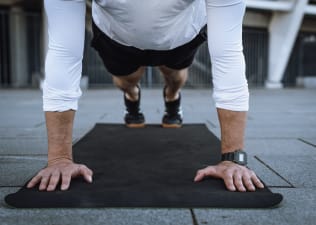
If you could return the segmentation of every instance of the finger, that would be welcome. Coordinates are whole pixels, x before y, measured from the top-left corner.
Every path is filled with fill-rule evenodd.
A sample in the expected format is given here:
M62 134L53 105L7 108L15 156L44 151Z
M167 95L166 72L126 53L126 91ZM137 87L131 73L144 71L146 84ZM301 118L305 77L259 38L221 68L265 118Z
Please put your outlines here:
M247 189L247 190L251 191L255 191L256 190L255 186L254 186L250 176L245 174L244 174L242 178L243 180L243 182L245 186Z
M202 180L205 176L204 170L198 170L194 179L194 182L197 182Z
M225 185L229 191L236 191L236 190L233 180L233 176L231 172L227 172L223 177L223 178Z
M59 183L60 177L60 173L58 172L54 172L52 176L50 178L49 184L47 188L47 191L53 191L55 190L58 183Z
M63 173L62 176L62 181L61 190L67 190L69 188L71 181L71 174L67 173Z
M32 188L41 181L42 176L40 175L36 175L36 176L32 178L30 182L27 184L27 188Z
M46 189L49 181L50 175L51 174L42 176L41 182L39 187L39 191L40 189L41 191Z
M83 175L85 180L90 183L92 182L92 171L84 165L80 165L80 170L79 168L80 174L81 174Z
M209 166L205 168L197 171L197 173L194 179L195 182L201 181L203 178L208 176L217 177L217 178L219 177L216 171L216 170L215 166Z
M251 179L255 186L259 188L264 188L264 185L257 176L253 173L253 176L252 174Z
M242 175L241 177L240 172L236 171L234 175L233 176L234 184L238 191L243 192L247 191L246 190L242 181Z

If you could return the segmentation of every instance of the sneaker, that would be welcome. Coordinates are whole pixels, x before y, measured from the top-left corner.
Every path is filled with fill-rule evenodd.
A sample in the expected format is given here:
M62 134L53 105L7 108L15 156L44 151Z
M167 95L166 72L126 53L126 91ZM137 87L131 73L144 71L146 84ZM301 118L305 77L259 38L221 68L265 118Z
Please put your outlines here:
M130 128L143 128L145 125L145 119L143 114L140 110L140 104L141 90L139 86L137 86L139 90L139 94L138 99L137 101L129 101L131 100L127 99L125 93L124 94L124 101L126 109L124 119L126 126Z
M165 128L178 128L182 127L183 115L182 116L181 101L181 93L179 93L179 97L178 99L174 101L168 102L165 99L165 92L166 86L163 91L163 95L165 104L165 111L164 115L162 119L162 127Z

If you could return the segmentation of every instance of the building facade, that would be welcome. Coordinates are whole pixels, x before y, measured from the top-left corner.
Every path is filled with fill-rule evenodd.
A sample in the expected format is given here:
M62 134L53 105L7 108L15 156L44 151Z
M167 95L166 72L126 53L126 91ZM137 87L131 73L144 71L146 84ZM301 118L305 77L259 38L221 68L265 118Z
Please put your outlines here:
M244 50L247 63L247 77L250 86L273 88L280 88L290 86L300 86L316 78L316 0L246 0L247 10L244 20ZM40 81L44 76L44 63L47 41L46 22L42 4L42 0L0 0L0 87L38 87ZM83 64L83 75L88 77L90 86L94 87L112 85L111 77L107 72L96 52L90 47L91 33L91 2L87 0L87 18L85 50ZM211 86L211 65L206 43L200 49L190 70L190 74L187 87L206 87ZM142 81L143 85L150 87L162 85L162 79L158 71L154 68L149 67Z

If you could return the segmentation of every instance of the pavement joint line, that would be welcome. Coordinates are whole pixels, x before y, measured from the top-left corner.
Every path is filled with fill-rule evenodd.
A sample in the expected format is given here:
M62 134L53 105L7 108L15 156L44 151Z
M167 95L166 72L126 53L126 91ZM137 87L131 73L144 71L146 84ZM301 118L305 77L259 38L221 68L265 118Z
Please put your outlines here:
M284 140L294 140L298 138L295 137L246 137L247 140L267 140L265 139L274 140L279 140L277 139Z
M0 185L0 188L20 188L24 186L12 185Z
M90 132L93 130L96 124L93 125L93 126L88 129L87 130L82 136L74 139L72 144L75 145L77 143L83 138Z
M213 128L217 128L217 126L212 122L210 120L206 120L207 124L209 124L209 126Z
M18 139L29 140L29 139L34 140L45 139L46 141L46 137L34 136L29 137L25 136L20 136L10 137L0 136L0 140L14 140Z
M190 208L190 212L192 219L193 225L199 225L195 214L192 208Z
M32 156L34 157L30 156L22 156L18 155L20 156L15 155L11 156L13 155L5 155L1 157L3 158L16 159L20 160L18 159L24 159L22 160L26 159L33 160L43 161L45 160L46 162L46 159L36 157Z
M3 157L27 157L38 156L42 157L47 156L47 153L43 154L45 153L38 153L22 154L4 154L0 153L0 156ZM1 151L1 147L0 149Z
M271 185L273 186L268 186L266 187L273 188L286 189L294 189L297 187L289 186L283 186Z
M101 120L105 118L108 114L109 113L106 113L102 114L99 118L99 120Z
M295 188L295 186L289 181L285 178L279 173L270 166L263 161L257 156L254 156L255 160L256 159L270 170L278 176L287 183L293 188Z
M35 124L34 128L38 128L44 125L45 123L45 121L43 121L37 124Z
M305 140L301 138L296 139L306 144L316 148L316 145L312 143L310 143L310 142Z

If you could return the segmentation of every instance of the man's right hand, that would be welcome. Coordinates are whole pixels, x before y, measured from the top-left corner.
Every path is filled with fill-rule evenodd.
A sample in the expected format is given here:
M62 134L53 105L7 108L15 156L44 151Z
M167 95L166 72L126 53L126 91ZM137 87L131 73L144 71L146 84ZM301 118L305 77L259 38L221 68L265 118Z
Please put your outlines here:
M69 188L70 184L72 178L83 176L88 183L92 183L92 179L93 173L88 167L82 164L77 164L69 160L61 160L53 164L49 164L46 168L43 169L28 183L27 188L32 188L39 184L39 190L44 191L54 191L61 180L61 190L66 190Z

